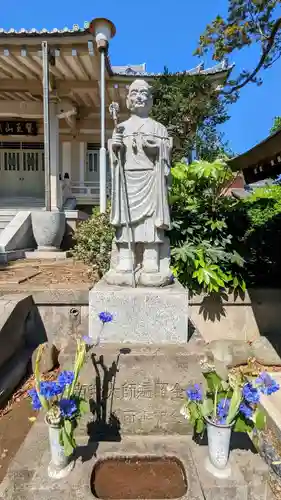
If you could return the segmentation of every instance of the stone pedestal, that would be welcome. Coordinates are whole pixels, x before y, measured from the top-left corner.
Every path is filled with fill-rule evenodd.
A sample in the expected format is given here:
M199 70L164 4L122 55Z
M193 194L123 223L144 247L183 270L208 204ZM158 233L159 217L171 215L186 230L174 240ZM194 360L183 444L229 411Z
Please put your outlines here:
M89 335L95 340L101 334L101 343L122 343L159 344L163 343L170 344L179 344L187 342L188 330L188 291L177 282L172 285L163 288L143 287L133 288L108 285L102 280L89 292ZM113 322L105 324L101 333L101 325L98 315L102 310L113 314Z

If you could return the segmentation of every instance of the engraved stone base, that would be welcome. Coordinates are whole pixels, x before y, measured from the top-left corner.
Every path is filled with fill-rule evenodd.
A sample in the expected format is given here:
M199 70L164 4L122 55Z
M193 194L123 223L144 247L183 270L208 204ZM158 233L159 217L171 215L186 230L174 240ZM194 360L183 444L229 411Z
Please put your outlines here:
M114 320L106 324L101 335L103 343L123 343L123 342L146 344L174 343L179 344L187 342L188 330L188 291L177 282L170 286L162 288L132 288L108 285L102 280L89 292L89 334L95 341L100 332L100 321L97 314L102 311L107 311L113 314Z
M157 345L145 346L126 344L120 350L120 346L102 345L93 349L94 356L88 359L80 374L81 394L90 401L93 410L92 414L83 415L76 430L76 436L90 434L91 440L98 441L111 437L117 439L118 435L153 434L177 433L183 435L194 433L192 425L181 416L180 409L183 403L184 391L190 384L204 382L199 361L200 355L195 354L189 344L183 345ZM68 370L72 365L70 361L63 367Z

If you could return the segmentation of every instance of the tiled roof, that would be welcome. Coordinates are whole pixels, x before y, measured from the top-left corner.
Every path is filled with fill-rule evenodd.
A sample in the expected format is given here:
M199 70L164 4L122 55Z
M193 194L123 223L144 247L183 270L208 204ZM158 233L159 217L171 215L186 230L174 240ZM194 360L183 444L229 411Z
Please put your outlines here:
M18 30L11 28L7 30L0 28L0 38L12 37L33 37L47 35L53 37L57 37L73 35L82 35L88 33L90 22L85 20L83 27L81 27L77 24L75 24L70 28L66 26L62 29L55 28L51 30L48 30L44 28L40 30L33 28L29 30L22 28ZM130 77L135 76L153 77L162 75L163 73L146 72L146 64L132 65L124 65L112 66L110 63L108 57L109 70L112 75L121 76L126 76ZM223 61L210 68L204 69L204 64L201 63L193 69L175 73L177 74L196 75L194 74L209 75L225 72L230 72L234 65L228 65L227 61Z
M68 35L76 33L83 34L81 33L87 32L88 28L89 28L90 22L84 22L84 26L80 27L78 24L74 24L71 29L67 26L62 29L55 28L51 30L48 30L44 28L40 30L34 28L30 29L21 28L20 30L16 30L13 28L6 30L0 27L0 36L21 36L25 35L32 36L47 34L48 35Z
M234 65L230 65L225 61L223 61L210 68L204 69L204 65L205 64L201 63L196 67L190 70L186 70L181 72L175 73L181 75L181 74L192 75L198 74L205 75L218 74L216 73L226 72L230 71ZM140 69L140 65L136 66L137 65L129 65L127 66L112 66L112 70L114 75L127 76L160 76L164 73L155 73L147 72L143 64L144 68Z

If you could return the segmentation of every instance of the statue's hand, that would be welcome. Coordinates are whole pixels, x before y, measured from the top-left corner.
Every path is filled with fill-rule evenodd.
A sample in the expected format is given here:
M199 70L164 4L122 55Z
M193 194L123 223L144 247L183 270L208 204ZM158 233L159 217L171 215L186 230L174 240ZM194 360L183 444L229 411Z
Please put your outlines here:
M151 139L145 139L143 142L143 147L146 152L147 155L152 157L153 158L157 157L158 155L159 149L159 145L155 140Z
M150 149L155 150L155 151L159 149L159 145L155 140L151 139L145 139L143 143L143 146L146 148Z
M118 151L124 146L123 139L123 134L119 132L113 132L112 141L112 147L114 151Z

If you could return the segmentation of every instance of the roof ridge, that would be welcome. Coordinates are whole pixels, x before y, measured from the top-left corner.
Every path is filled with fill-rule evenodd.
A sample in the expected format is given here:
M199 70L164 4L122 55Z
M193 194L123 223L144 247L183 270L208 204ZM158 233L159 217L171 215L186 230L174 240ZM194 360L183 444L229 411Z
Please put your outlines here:
M72 29L67 26L61 29L55 28L49 30L45 28L43 28L39 30L35 28L28 29L22 28L18 30L17 30L13 28L12 27L7 30L3 29L5 28L0 28L0 34L11 35L19 35L28 34L35 35L47 33L45 34L50 34L61 33L59 34L68 33L84 32L89 29L90 23L89 21L85 21L83 25L83 27L81 27L77 24L73 24Z

